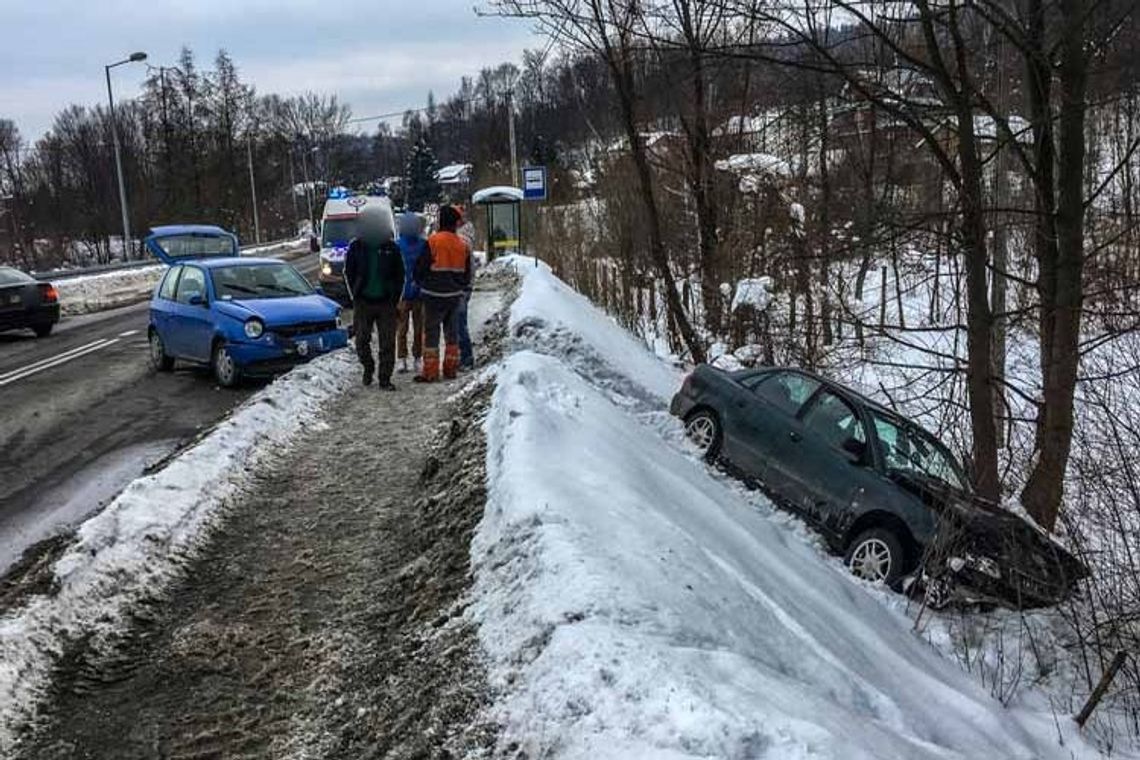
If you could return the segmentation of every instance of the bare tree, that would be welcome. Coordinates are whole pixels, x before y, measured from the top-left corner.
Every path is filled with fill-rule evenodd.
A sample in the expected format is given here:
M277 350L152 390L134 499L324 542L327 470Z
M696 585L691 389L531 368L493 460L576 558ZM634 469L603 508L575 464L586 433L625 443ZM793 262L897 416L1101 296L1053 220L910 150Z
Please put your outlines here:
M705 361L705 349L682 304L665 245L652 170L640 126L639 105L641 95L636 72L642 57L637 45L637 31L645 26L641 3L629 0L496 0L491 4L500 15L534 20L546 32L565 44L601 58L609 71L621 112L622 124L636 171L646 214L650 258L663 284L669 319L676 327L691 357L698 362Z

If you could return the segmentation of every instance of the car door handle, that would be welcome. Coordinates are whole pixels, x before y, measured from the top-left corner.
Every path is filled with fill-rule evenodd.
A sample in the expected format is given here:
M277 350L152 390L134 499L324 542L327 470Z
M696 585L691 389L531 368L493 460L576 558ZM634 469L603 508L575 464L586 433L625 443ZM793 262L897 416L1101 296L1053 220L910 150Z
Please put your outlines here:
M799 433L792 430L789 434L789 438L792 442L799 443L802 439L802 435Z

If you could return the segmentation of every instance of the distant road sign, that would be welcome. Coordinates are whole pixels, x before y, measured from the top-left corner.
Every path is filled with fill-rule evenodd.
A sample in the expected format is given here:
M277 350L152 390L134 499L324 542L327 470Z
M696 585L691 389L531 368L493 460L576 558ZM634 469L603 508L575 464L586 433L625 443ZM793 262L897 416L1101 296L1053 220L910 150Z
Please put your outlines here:
M545 200L547 197L547 169L543 166L535 167L524 167L522 171L523 177L523 184L524 198L527 200Z

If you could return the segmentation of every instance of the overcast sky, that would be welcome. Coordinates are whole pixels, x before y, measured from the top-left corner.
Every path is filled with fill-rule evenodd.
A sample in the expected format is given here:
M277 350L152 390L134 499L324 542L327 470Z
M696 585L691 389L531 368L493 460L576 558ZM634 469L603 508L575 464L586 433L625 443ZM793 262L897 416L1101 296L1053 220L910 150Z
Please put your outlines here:
M474 76L482 66L519 60L523 49L543 47L525 22L476 16L470 0L0 0L0 25L5 43L0 47L0 117L14 120L26 140L34 140L50 127L55 114L69 103L90 105L107 102L103 66L138 50L147 52L149 65L174 64L183 45L191 47L203 68L209 65L218 49L224 48L236 62L242 78L263 93L295 94L307 90L337 94L358 117L422 106L430 89L441 99L458 88L461 75ZM129 64L112 70L116 99L136 96L146 73L144 64Z

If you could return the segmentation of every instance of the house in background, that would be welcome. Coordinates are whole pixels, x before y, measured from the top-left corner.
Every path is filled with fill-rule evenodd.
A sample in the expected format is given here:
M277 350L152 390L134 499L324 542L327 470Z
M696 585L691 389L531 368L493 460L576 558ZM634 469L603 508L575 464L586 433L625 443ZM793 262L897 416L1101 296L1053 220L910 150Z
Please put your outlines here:
M453 164L442 167L436 174L436 179L443 193L448 199L455 200L468 197L472 174L473 166L469 164Z

